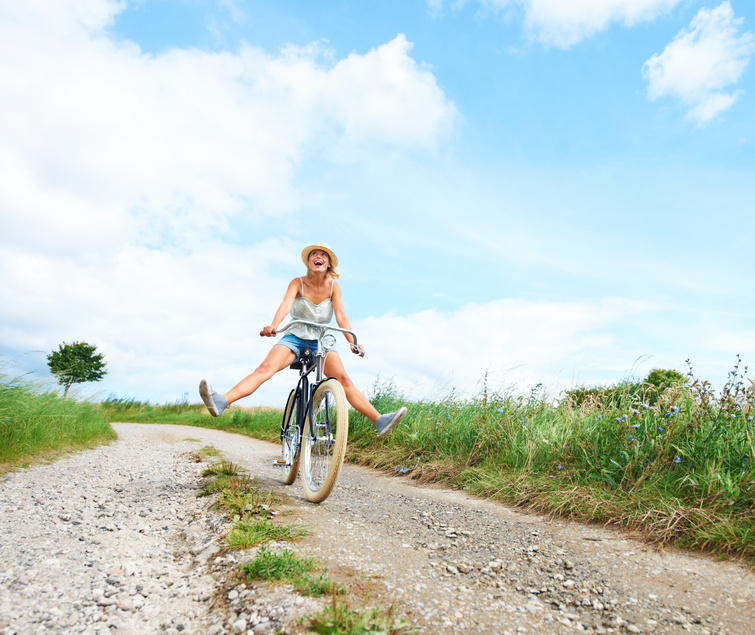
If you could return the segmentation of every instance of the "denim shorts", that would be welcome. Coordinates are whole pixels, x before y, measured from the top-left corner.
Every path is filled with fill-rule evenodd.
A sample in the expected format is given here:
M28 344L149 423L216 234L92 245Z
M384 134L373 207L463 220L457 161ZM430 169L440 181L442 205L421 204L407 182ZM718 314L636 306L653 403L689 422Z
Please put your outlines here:
M318 340L306 340L291 334L285 334L277 343L285 346L294 352L296 356L296 361L299 361L305 350L309 350L313 361L318 348Z

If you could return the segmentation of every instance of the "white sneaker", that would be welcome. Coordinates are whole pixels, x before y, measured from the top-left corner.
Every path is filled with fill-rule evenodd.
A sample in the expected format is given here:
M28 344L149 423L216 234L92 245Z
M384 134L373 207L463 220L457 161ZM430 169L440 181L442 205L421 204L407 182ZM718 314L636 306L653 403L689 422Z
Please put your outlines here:
M223 395L214 391L206 380L204 379L200 381L199 389L199 393L210 414L214 417L218 417L228 406L227 401Z
M389 432L403 420L407 412L407 407L402 407L398 411L381 415L380 416L375 423L375 426L379 436L383 436Z

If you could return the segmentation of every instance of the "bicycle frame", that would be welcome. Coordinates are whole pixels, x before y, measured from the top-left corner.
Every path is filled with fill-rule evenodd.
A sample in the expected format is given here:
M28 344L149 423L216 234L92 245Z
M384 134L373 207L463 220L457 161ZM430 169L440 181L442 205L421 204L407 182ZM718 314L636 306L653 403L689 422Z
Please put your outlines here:
M299 380L296 389L297 412L298 418L297 424L301 434L300 439L303 438L304 428L304 421L310 420L310 435L314 434L312 427L314 423L312 414L312 397L318 385L327 378L324 374L324 364L325 358L335 345L329 346L324 345L323 340L330 330L350 334L353 338L353 345L359 349L356 333L349 330L304 320L293 320L281 328L276 333L283 333L291 327L298 324L312 326L323 329L318 339L318 348L313 362L311 362L311 356L307 350L300 360L293 363L290 368L300 370ZM310 382L308 375L314 371L315 373L314 382Z
M294 390L289 394L281 426L282 457L274 462L274 466L284 468L283 482L290 486L296 479L297 472L301 472L302 484L306 496L310 501L318 503L326 499L334 487L343 463L348 434L348 404L343 388L336 378L325 376L324 367L326 355L335 347L335 338L329 331L348 333L353 338L352 345L363 356L364 352L358 345L356 335L350 330L303 320L293 320L277 332L283 333L296 324L310 325L318 328L317 349L313 356L307 349L299 360L289 366L299 370L299 378ZM305 429L305 421L310 422Z

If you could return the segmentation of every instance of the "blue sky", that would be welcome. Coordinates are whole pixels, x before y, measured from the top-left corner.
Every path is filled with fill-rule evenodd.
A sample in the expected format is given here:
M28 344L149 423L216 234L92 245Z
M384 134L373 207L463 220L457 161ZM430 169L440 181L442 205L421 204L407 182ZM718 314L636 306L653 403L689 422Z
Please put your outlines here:
M654 367L683 369L689 357L697 374L720 387L739 353L747 364L755 358L752 248L754 184L755 10L750 2L680 0L437 0L315 3L230 0L24 0L0 9L0 288L0 361L8 374L45 373L45 354L63 341L88 340L105 353L110 374L81 393L164 401L196 398L196 385L203 375L224 391L258 364L273 342L256 335L272 318L288 281L303 271L298 255L304 244L325 240L339 253L346 310L369 352L365 360L347 359L347 368L367 393L377 378L393 381L414 398L443 395L452 387L474 394L485 375L494 389L524 391L541 382L554 397L563 389L643 376ZM245 403L279 405L292 378L283 373Z

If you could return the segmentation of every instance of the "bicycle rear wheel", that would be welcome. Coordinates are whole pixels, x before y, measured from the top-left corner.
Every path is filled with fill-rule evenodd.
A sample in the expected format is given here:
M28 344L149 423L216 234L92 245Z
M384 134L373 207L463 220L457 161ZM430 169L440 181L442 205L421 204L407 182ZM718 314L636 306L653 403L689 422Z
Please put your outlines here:
M288 398L285 409L281 429L281 440L282 446L281 453L282 461L286 464L281 469L283 482L288 485L294 483L299 467L300 455L300 430L297 424L298 402L296 390L292 390Z
M321 502L328 497L336 483L344 458L348 433L348 409L345 394L338 380L331 378L320 383L314 394L312 402L312 415L314 419L311 426L306 424L302 450L302 458L300 468L305 495L311 502Z

